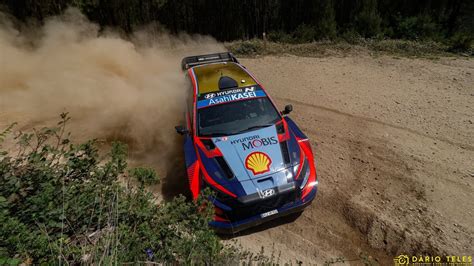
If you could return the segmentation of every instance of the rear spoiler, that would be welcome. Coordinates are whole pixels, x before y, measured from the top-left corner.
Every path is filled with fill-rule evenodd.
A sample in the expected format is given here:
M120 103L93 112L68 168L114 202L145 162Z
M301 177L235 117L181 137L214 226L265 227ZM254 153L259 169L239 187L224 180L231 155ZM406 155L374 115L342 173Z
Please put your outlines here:
M229 52L224 52L226 53L219 53L202 55L192 56L187 57L183 58L181 64L182 70L186 70L192 67L205 64L221 62L232 62L239 63L237 59L233 56L233 54Z

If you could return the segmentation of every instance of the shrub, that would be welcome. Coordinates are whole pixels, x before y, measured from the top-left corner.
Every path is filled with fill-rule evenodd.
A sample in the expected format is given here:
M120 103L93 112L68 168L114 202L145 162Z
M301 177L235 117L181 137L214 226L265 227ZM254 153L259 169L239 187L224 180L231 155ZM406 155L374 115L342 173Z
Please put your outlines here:
M425 14L423 15L408 17L399 20L398 27L398 35L403 38L411 40L425 39L440 40L442 39L440 31L440 28L438 24L434 22L430 16Z
M341 36L342 39L348 43L353 44L359 44L363 38L362 37L357 31L353 29L348 29L350 30L345 31Z
M315 28L313 26L302 23L295 30L293 34L294 38L294 42L299 43L304 43L313 42L317 37L317 32Z
M149 168L138 167L130 170L129 171L129 175L135 179L139 182L141 186L150 185L152 185L160 183L160 179L157 175L155 170L151 168Z
M280 30L281 31L273 31L269 32L267 36L268 40L272 42L283 43L291 43L292 41L292 36L285 32Z
M258 40L254 39L254 40L241 41L232 43L227 46L229 47L227 47L232 53L245 56L255 55L262 51L263 49L263 44Z
M115 142L105 161L99 160L99 152L95 139L81 144L73 144L65 130L69 118L67 114L62 114L58 127L36 130L32 133L18 133L15 138L17 142L15 157L3 149L0 158L0 239L0 262L15 264L21 262L39 264L73 263L102 264L151 261L162 263L196 264L224 263L235 258L237 250L221 245L218 236L207 226L214 212L204 196L195 202L187 202L182 196L166 203L156 204L153 196L142 187L137 188L127 187L117 180L126 172L126 146ZM129 170L134 175L139 177L145 183L156 178L154 171L142 169ZM11 129L0 134L0 144Z
M364 37L373 37L379 35L381 32L381 28L380 28L382 20L377 10L377 1L373 0L364 0L359 13L355 19L355 23L357 27L357 31Z
M317 30L317 40L326 39L335 39L337 35L337 25L335 15L334 2L331 0L327 0L323 1L319 1L317 15L317 23L315 23Z
M472 46L474 41L474 39L473 35L463 32L458 32L453 35L453 36L450 41L450 45L449 50L453 52L464 52L472 50Z

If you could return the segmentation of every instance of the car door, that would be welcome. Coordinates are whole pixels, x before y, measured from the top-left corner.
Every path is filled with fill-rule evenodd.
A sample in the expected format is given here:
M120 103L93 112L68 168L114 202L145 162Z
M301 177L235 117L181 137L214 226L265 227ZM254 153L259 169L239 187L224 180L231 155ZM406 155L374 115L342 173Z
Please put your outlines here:
M199 168L197 160L197 156L194 147L193 139L194 131L193 126L194 120L194 116L193 87L188 77L187 80L187 87L186 108L185 115L186 127L189 133L184 135L184 153L187 172L188 179L190 188L193 198L197 198L199 191Z

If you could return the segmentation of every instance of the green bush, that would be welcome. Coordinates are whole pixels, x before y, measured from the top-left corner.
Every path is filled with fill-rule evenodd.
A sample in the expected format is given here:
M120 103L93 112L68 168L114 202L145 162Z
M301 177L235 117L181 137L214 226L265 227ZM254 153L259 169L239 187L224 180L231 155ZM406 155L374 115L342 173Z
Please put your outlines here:
M377 10L377 1L373 0L365 0L360 3L362 4L360 8L359 14L355 18L355 25L357 26L357 30L363 37L368 38L378 36L381 32L381 24L382 20Z
M240 41L229 44L227 48L232 52L239 55L249 56L251 55L255 55L262 51L264 47L261 41L257 40L253 39L255 40Z
M148 185L152 185L160 183L160 179L157 175L155 170L151 168L136 167L138 168L129 169L129 175L138 181L141 185L142 186Z
M212 206L201 196L197 202L188 202L182 197L178 197L170 202L157 204L153 196L142 187L136 188L123 186L117 179L126 172L126 145L114 143L105 162L100 160L96 141L92 140L81 144L73 144L65 130L69 117L62 113L58 127L36 130L32 133L20 133L15 136L17 144L14 156L2 148L0 158L0 244L0 262L14 264L21 262L37 264L45 263L49 264L68 263L103 264L150 261L162 263L193 264L225 263L236 258L237 251L220 243L219 239L208 226L214 210L205 206ZM156 177L152 170L130 170L133 175L140 176L145 183ZM0 134L0 144L11 129Z
M474 38L473 35L463 32L456 32L458 33L454 34L450 41L450 45L449 50L453 52L467 52L472 51L472 46L474 42Z
M331 0L326 0L324 1L319 1L317 15L316 23L314 23L317 29L317 40L327 39L331 40L336 38L337 34L337 26L334 6L334 2Z
M295 30L293 34L293 38L294 42L299 43L307 43L315 41L317 38L317 32L315 28L315 27L303 23L298 26Z
M341 36L342 39L350 44L360 44L363 38L362 37L356 30L352 29L345 31Z
M269 32L267 36L268 40L268 41L280 43L291 43L292 41L292 36L285 32L280 30L281 31L275 31Z
M435 40L442 40L440 26L433 21L429 15L418 15L420 16L415 16L399 19L398 28L398 35L405 39L414 40L424 39Z

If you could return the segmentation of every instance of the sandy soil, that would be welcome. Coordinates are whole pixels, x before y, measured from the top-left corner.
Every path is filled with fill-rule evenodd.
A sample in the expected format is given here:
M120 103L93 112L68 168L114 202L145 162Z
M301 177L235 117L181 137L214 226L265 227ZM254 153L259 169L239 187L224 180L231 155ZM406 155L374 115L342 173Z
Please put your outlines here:
M474 60L444 58L436 60L420 59L403 59L381 56L357 55L359 56L311 58L289 56L246 59L242 61L260 80L279 105L292 104L295 111L290 115L309 136L315 153L320 183L319 193L311 206L295 222L288 219L268 224L235 236L242 245L258 253L263 246L267 255L273 254L282 261L301 262L308 264L320 264L342 256L352 264L363 264L358 258L361 253L371 256L382 265L392 264L394 256L401 254L416 255L473 255L474 249Z

